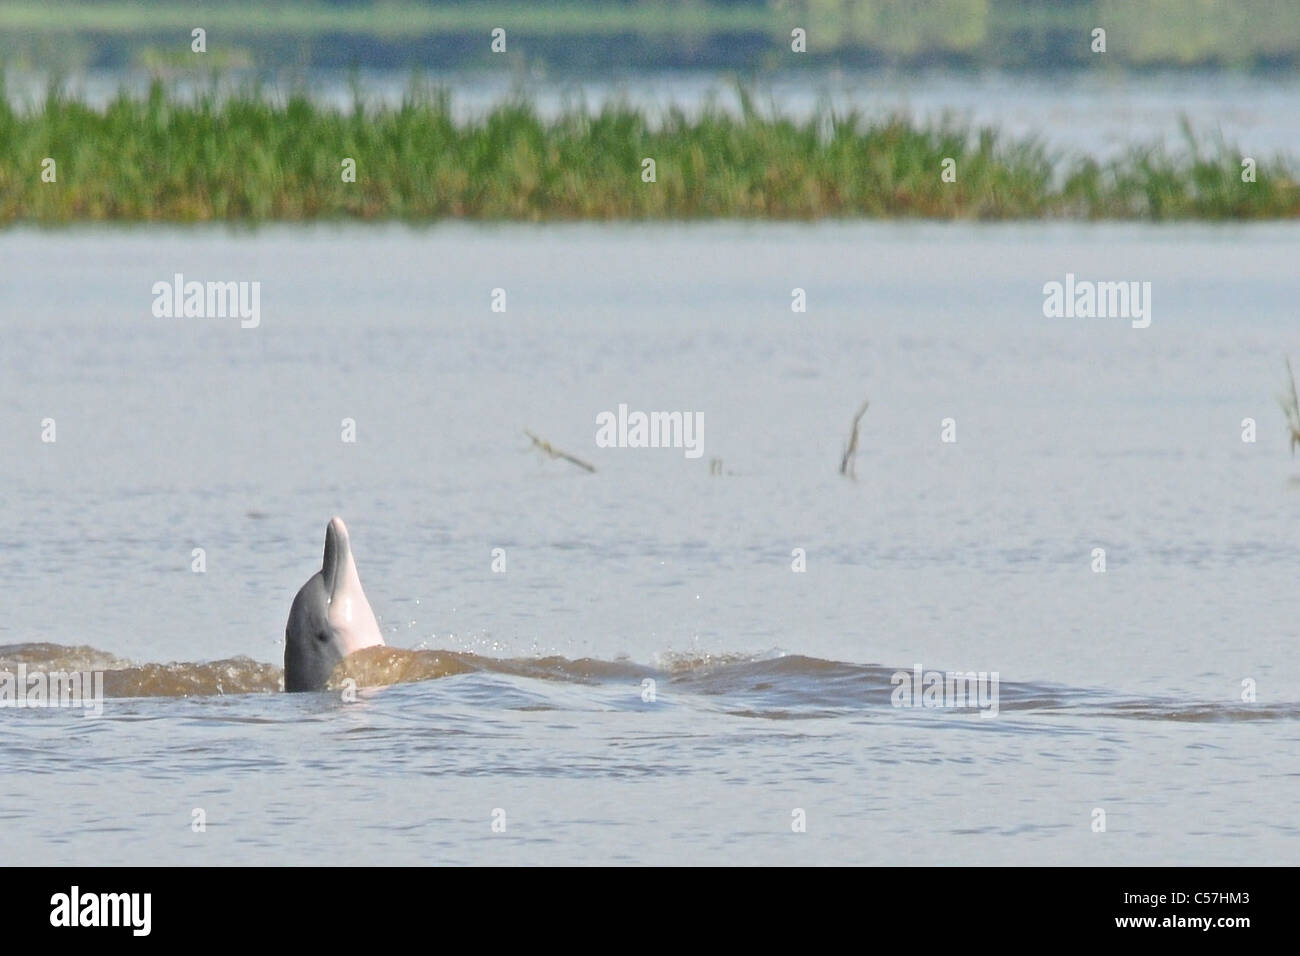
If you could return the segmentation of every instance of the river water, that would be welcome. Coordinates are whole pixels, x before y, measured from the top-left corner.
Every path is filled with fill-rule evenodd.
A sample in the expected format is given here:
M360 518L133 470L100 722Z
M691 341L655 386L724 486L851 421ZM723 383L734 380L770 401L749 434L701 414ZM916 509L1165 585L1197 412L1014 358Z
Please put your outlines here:
M334 862L1293 863L1300 861L1300 652L1297 648L1300 488L1277 395L1288 388L1284 357L1300 358L1300 231L1296 227L911 224L504 226L12 230L0 235L0 668L108 670L102 717L62 708L0 709L0 843L10 860L69 863ZM285 618L295 591L317 568L330 515L346 518L361 576L389 644L410 651L400 684L344 693L278 693ZM1149 318L1045 318L1043 286L1075 279L1150 282ZM258 320L155 317L153 285L184 280L260 282ZM700 457L682 448L598 447L595 417L620 407L702 416ZM894 674L914 669L999 674L999 709L895 707ZM853 480L838 473L853 414L865 399ZM534 449L524 429L595 467L594 474Z

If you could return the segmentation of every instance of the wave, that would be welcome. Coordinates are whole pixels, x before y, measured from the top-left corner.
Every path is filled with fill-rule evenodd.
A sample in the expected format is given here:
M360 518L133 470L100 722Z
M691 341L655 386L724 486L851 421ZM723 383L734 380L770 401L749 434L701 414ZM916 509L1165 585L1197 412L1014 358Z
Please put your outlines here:
M907 669L842 662L776 652L760 655L669 654L649 666L628 660L570 659L558 656L508 659L447 650L411 650L384 646L364 649L340 663L327 686L334 692L348 686L375 688L471 674L582 685L642 685L652 679L659 694L691 697L731 715L776 718L836 717L895 708L898 675L913 673ZM0 645L0 675L19 672L103 672L105 698L194 697L276 693L284 690L281 668L243 656L208 662L135 663L96 648L42 643ZM998 681L997 712L1078 713L1132 719L1187 721L1275 720L1300 718L1300 702L1250 704L1237 701L1191 701L1172 698L1128 699L1105 691L1046 684ZM979 707L908 707L919 714L973 714Z

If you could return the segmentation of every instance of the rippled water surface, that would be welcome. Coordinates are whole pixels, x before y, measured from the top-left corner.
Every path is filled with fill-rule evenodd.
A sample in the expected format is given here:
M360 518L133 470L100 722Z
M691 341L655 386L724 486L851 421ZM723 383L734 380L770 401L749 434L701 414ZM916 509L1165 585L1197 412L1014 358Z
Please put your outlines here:
M104 716L63 709L0 709L0 842L13 859L53 862L1298 862L1300 488L1276 397L1286 386L1285 354L1300 358L1300 232L1294 228L882 225L268 229L250 234L82 229L0 235L0 667L106 669ZM296 588L319 567L325 522L343 514L367 592L395 653L362 662L359 696L278 693L284 622ZM260 281L261 321L153 318L151 286L179 272L192 279ZM1152 282L1152 320L1043 318L1042 285L1066 276ZM704 452L596 447L595 415L618 407L702 413ZM999 673L999 713L892 707L893 674L914 668ZM853 413L866 398L854 482L837 473ZM524 428L597 467L593 475L531 449ZM793 288L807 291L808 312L791 312ZM1241 441L1245 418L1257 421L1258 442ZM493 289L506 290L507 311L491 311ZM357 442L341 441L342 420L355 420Z

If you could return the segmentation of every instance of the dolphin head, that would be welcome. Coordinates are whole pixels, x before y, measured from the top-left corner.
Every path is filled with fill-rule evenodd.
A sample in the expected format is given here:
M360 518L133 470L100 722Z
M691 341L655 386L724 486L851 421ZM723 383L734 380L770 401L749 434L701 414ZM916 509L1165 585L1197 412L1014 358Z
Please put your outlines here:
M341 518L333 517L327 525L322 568L305 583L295 597L287 623L284 664L286 692L319 690L325 687L335 666L349 654L366 647L384 644L377 621L363 590L350 546L348 532Z

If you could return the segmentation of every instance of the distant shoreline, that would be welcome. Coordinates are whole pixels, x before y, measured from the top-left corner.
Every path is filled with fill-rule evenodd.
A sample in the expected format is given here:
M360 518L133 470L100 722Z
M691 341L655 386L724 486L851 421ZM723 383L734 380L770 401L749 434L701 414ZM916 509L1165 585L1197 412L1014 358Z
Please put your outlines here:
M795 68L810 63L929 65L1006 68L1215 67L1292 70L1300 66L1300 7L1272 0L1201 0L1193 10L1171 12L1169 5L1135 3L1130 0L1076 0L1067 4L1021 0L929 0L906 4L891 0L699 0L659 4L581 0L529 3L524 0L472 0L428 4L407 0L337 3L309 0L274 7L248 0L187 4L166 0L100 0L96 2L9 0L0 6L0 62L49 65L57 69L196 63L188 45L191 28L202 27L211 35L205 66L294 62L317 66L405 69L434 62L451 69L503 59L489 52L488 32L499 27L511 38L506 57L561 67L710 66L731 69ZM1090 49L1090 31L1103 26L1113 39L1102 58ZM806 30L806 52L792 56L791 29Z
M745 105L738 115L710 109L692 116L670 111L663 118L629 106L608 106L592 113L576 108L546 119L525 102L504 102L474 120L455 119L445 93L412 90L404 107L343 112L315 105L304 96L275 101L251 92L230 96L174 97L158 82L144 98L119 97L100 110L54 94L33 111L15 111L0 94L0 223L410 221L459 219L501 221L759 219L790 220L842 219L1232 221L1300 218L1300 163L1292 157L1242 156L1228 144L1188 142L1179 152L1134 146L1113 161L1055 155L1036 142L1003 137L996 131L827 112L808 119L773 118Z

